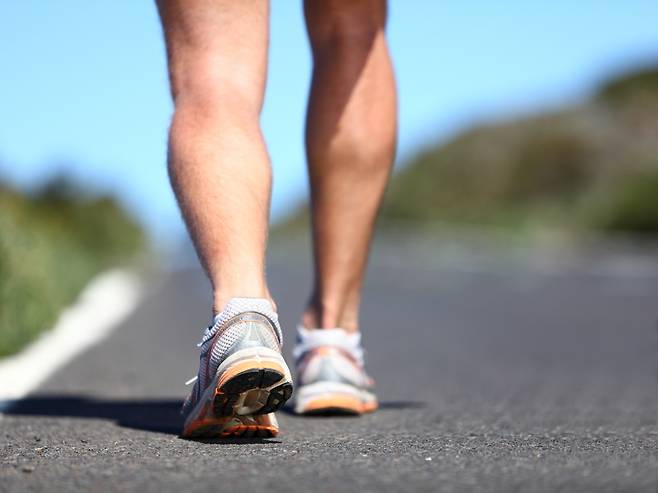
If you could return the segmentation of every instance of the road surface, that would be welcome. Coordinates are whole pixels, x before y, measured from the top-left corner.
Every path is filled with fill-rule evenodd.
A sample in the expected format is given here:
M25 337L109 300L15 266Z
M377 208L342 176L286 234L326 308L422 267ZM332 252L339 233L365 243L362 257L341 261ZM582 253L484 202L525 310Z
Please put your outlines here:
M465 257L430 259L404 248L379 251L371 265L362 317L369 370L377 380L381 411L361 418L301 418L280 411L281 435L275 439L189 441L178 438L179 407L187 389L182 384L196 373L198 339L209 315L207 283L195 267L150 277L146 298L134 314L103 342L70 362L0 420L0 491L317 491L395 491L658 491L658 268L650 261L617 256L560 261L518 262ZM286 352L291 353L294 326L309 286L308 258L289 251L270 260L270 280L286 332Z

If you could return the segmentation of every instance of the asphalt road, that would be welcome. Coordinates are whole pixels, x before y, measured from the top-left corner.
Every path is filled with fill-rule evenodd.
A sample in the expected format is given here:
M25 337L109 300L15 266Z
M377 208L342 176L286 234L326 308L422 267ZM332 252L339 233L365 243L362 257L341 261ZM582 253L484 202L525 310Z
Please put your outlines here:
M146 299L137 311L105 341L74 360L0 420L0 491L419 491L658 491L658 269L653 262L624 256L544 259L519 262L467 256L429 258L396 248L380 251L372 263L364 303L363 322L368 368L377 380L381 411L361 418L303 418L280 412L281 436L267 440L190 441L178 439L180 402L187 390L182 383L196 373L198 339L209 315L207 284L197 269L184 269L150 278ZM290 352L295 324L310 282L307 259L292 252L270 261L270 281L279 305Z

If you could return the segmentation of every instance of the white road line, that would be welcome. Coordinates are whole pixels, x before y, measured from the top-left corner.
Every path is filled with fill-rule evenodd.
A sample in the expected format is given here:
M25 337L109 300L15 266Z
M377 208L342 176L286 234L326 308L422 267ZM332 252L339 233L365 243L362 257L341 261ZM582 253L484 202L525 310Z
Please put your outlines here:
M18 354L5 359L0 359L0 413L8 408L12 401L22 398L44 381L50 375L81 352L102 340L135 309L142 295L142 287L138 276L130 271L117 269L106 272L93 279L82 292L77 302L62 312L54 328L44 334Z

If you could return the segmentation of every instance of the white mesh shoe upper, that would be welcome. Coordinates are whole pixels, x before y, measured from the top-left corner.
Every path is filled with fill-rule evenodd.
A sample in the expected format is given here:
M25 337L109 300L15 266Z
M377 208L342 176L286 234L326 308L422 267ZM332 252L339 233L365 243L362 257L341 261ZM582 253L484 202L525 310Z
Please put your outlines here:
M187 412L210 383L222 361L232 353L235 346L247 337L252 344L261 345L277 351L281 351L282 335L277 314L268 300L255 298L233 298L227 304L223 311L214 317L213 323L206 329L201 341L198 345L201 349L199 369L197 377L189 382L195 381L195 385L190 395L183 406L183 413ZM248 313L256 313L267 319L250 320Z
M293 352L294 359L299 359L304 353L312 349L324 346L338 347L350 353L361 366L364 362L364 352L361 343L361 332L349 333L344 330L339 328L329 329L307 329L302 326L297 326L297 342Z
M201 341L198 346L201 346L214 336L217 331L225 322L238 315L245 312L255 312L263 315L272 321L275 327L280 344L282 340L281 329L278 320L278 316L269 300L258 298L232 298L227 304L221 313L217 314L214 318L213 323L206 330Z
M360 343L361 337L360 333L349 334L341 328L308 330L300 326L298 330L298 340L293 352L296 361L298 385L305 385L325 381L345 383L361 388L368 388L373 385L372 380L366 373L364 369L364 352Z

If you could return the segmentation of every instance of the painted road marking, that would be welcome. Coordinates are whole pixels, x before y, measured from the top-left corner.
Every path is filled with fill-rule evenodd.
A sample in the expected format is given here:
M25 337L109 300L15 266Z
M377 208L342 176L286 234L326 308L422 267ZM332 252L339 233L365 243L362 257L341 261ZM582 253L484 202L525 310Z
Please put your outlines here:
M129 316L137 306L142 296L142 287L139 277L131 271L118 269L105 272L92 280L83 291L76 303L62 312L54 328L44 334L18 354L5 359L0 359L0 412L7 409L13 401L23 398L45 380L59 368L79 354L108 336L110 332Z

